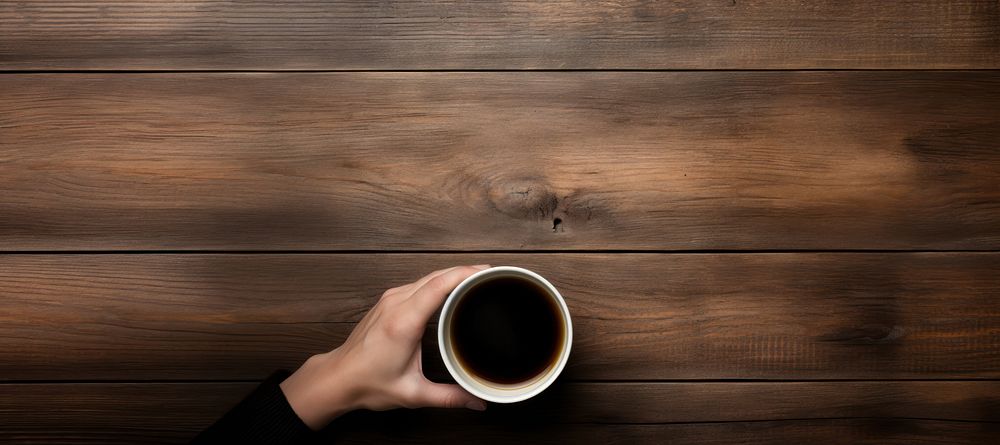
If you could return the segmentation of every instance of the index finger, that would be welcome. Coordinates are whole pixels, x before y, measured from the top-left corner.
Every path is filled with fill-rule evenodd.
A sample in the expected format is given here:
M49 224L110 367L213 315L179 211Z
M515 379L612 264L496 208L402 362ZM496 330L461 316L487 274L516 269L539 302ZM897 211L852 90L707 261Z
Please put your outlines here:
M454 266L452 267L436 270L428 274L414 282L395 288L398 292L405 294L408 298L412 295L412 291L421 287L428 281L439 275L461 266Z
M442 305L448 294L464 280L475 273L487 269L488 265L481 266L460 266L447 271L429 280L414 292L410 298L405 301L404 305L410 312L417 324L421 325L426 324L428 320L438 308Z

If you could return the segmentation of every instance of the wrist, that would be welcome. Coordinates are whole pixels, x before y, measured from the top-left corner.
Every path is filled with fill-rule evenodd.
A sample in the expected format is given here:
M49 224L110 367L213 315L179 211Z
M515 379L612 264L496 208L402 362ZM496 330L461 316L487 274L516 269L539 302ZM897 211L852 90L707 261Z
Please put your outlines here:
M315 355L306 360L295 372L279 385L289 404L298 417L312 430L317 431L321 429L334 419L354 409L346 379L339 377L337 358L333 352Z

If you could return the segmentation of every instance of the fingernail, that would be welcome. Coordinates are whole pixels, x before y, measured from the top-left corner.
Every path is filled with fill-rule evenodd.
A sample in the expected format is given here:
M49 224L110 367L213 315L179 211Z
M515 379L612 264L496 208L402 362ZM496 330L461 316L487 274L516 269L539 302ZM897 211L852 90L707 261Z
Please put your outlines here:
M482 269L486 269L492 267L488 264L482 264L478 265L474 265L473 267L475 268Z
M486 411L486 402L479 400L475 400L467 403L466 408L477 411Z

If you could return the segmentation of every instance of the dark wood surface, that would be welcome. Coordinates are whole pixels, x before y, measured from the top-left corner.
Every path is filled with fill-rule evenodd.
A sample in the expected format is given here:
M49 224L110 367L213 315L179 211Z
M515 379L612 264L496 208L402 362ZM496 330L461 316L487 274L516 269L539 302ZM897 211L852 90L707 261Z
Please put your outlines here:
M1000 383L994 382L907 382L689 383L617 383L561 384L523 405L491 407L486 413L452 412L438 410L386 413L356 413L340 420L330 429L335 443L380 441L412 443L491 440L503 442L551 443L558 438L584 443L624 440L623 434L645 442L666 441L673 443L721 443L748 440L752 443L775 443L795 437L848 432L850 440L871 443L906 443L917 438L974 443L1000 431ZM0 413L7 427L0 431L0 441L30 440L73 443L94 440L110 443L130 443L156 437L161 443L178 443L187 439L224 412L227 406L254 388L254 383L92 383L84 384L0 384ZM713 421L708 424L702 422L710 411ZM94 411L106 414L98 419L91 415ZM44 419L35 414L44 411Z
M567 380L744 379L853 379L1000 378L1000 254L995 253L661 254L432 254L10 255L0 256L0 311L9 317L0 327L0 379L19 381L35 378L54 380L255 379L278 367L293 368L310 355L338 345L385 288L410 282L429 270L453 264L518 264L550 277L566 298L575 324L574 352L564 375ZM436 377L444 375L431 334L426 349L428 370Z
M710 72L520 73L50 74L0 76L0 120L4 126L0 180L6 196L0 204L0 250L216 249L238 250L669 249L1000 249L1000 79L992 72Z
M350 2L28 0L0 2L0 443L185 443L272 372L338 345L383 290L412 280L437 267L485 262L526 266L549 278L568 299L576 329L573 357L557 385L531 401L478 413L428 410L349 414L324 434L331 443L994 444L1000 437L1000 73L1000 7L996 0L840 1L368 1ZM424 368L434 380L446 380L432 335L425 336Z
M633 444L638 443L707 444L769 444L810 443L847 444L911 444L915 443L984 444L992 443L999 433L994 423L954 422L919 419L825 419L821 420L661 424L593 424L573 425L529 424L518 422L507 422L496 425L473 424L468 428L432 429L420 424L413 427L391 430L379 425L340 434L331 434L331 443L393 443L414 444L437 443L521 443L559 445L569 443ZM446 421L435 423L447 427Z
M848 1L739 0L623 1L546 1L502 0L481 2L372 0L341 2L196 1L123 1L21 0L0 2L0 69L104 69L167 70L234 69L277 70L300 69L637 69L1000 68L1000 39L997 31L1000 9L994 0Z

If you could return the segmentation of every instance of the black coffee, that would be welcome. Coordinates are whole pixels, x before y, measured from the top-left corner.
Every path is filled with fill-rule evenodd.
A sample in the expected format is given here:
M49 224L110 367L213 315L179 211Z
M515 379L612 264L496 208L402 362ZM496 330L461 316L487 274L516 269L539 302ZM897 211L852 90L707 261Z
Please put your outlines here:
M452 343L456 356L464 368L476 376L495 383L508 384L526 381L542 373L558 359L564 339L564 329L558 304L541 285L527 279L509 276L492 278L477 284L467 291L454 310L452 321Z

